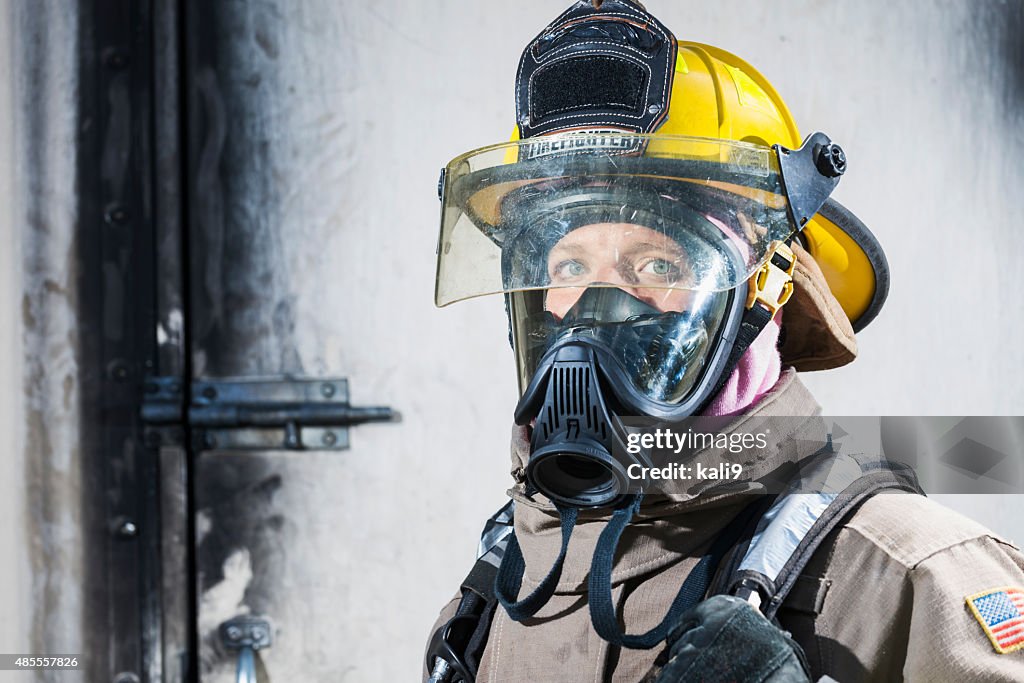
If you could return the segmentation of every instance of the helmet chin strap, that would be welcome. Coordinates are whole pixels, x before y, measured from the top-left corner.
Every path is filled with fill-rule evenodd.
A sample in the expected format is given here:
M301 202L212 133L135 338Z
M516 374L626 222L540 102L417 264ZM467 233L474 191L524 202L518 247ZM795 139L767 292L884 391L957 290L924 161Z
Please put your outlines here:
M708 404L718 395L746 351L779 310L791 298L793 291L793 273L795 269L796 257L788 245L779 242L765 263L749 279L746 307L737 336L724 369L713 391L709 393Z
M657 626L642 634L626 634L620 627L612 597L612 575L615 553L624 530L640 508L643 493L624 496L616 506L596 545L588 577L588 605L594 629L600 637L613 645L636 649L651 649L664 640L672 627L684 612L702 600L721 559L735 543L762 501L750 504L721 532L687 577L663 619ZM780 243L763 266L751 277L746 311L726 368L712 397L718 392L748 347L793 293L792 277L796 258L788 246ZM534 616L551 598L561 577L570 539L578 518L578 508L556 503L562 535L560 551L548 573L528 596L517 601L526 567L522 552L514 533L510 538L495 579L495 595L510 617L517 623Z

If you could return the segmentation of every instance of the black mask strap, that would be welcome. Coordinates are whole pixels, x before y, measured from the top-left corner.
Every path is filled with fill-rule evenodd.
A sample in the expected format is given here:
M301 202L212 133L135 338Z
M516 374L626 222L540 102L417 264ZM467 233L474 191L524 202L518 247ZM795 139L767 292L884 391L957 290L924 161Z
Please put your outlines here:
M515 534L511 534L495 578L494 592L498 600L513 620L519 622L531 617L549 601L560 579L570 537L575 526L579 509L572 507L556 506L560 517L562 537L560 552L548 573L533 592L524 599L516 601L521 587L525 569L525 562Z
M708 394L708 398L701 410L706 409L708 405L718 397L742 356L771 320L773 316L773 312L756 305L745 311L735 341L723 370L713 391Z
M639 508L642 495L635 495L629 504L616 510L598 540L590 571L588 587L588 599L592 622L596 632L606 641L617 646L635 649L650 649L662 642L684 613L703 599L723 556L736 544L758 506L757 501L744 508L715 539L707 553L701 558L685 580L662 621L656 626L643 634L627 634L620 627L613 602L611 577L615 551L623 531Z
M649 649L663 642L682 614L702 600L723 556L736 544L758 506L758 500L749 505L717 536L709 550L699 561L687 577L662 622L644 634L627 634L620 628L612 598L611 577L615 553L623 531L639 509L643 496L637 494L627 497L624 503L616 508L598 541L592 561L588 583L588 601L593 625L599 636L613 645L636 649ZM510 536L495 579L495 595L512 620L521 622L535 615L550 599L561 577L568 544L578 516L578 508L557 506L561 522L562 542L559 554L548 573L533 592L522 600L516 601L525 571L525 561L514 532Z

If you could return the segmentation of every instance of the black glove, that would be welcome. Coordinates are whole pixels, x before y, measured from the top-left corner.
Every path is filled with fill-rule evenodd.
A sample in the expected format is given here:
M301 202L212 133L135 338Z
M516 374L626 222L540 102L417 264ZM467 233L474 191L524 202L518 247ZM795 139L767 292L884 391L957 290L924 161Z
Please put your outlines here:
M644 680L653 683L725 682L746 683L810 683L811 679L803 652L787 633L772 624L748 603L732 596L718 595L699 603L683 615L666 640L666 649L658 659L663 663L660 671L654 670Z

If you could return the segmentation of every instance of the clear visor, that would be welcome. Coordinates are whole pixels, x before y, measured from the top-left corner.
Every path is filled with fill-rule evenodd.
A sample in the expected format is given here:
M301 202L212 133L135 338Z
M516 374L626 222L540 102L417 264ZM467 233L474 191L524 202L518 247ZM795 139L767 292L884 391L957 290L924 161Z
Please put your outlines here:
M446 170L435 296L437 306L485 294L548 290L544 309L560 319L587 287L618 287L663 311L686 310L674 292L725 292L747 280L767 258L777 242L788 240L797 229L791 222L775 153L765 146L700 138L586 132L530 139L481 149L454 159Z

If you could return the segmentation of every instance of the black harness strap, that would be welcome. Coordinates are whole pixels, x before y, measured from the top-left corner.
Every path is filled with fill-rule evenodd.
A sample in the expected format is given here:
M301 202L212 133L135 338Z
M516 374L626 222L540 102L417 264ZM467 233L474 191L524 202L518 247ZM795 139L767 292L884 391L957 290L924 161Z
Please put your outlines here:
M747 540L735 546L723 564L723 569L713 583L709 594L727 593L737 595L756 590L762 598L760 609L769 619L773 619L815 553L826 540L829 534L871 497L884 491L896 491L924 495L912 469L902 464L882 461L869 463L863 473L834 499L811 526L774 580L754 571L738 569L749 548L752 534L749 530L741 536Z
M497 602L494 592L497 569L511 536L510 529L514 507L510 501L488 519L481 537L481 544L477 560L461 585L461 598L454 616L434 633L427 648L426 665L428 671L434 672L438 659L445 661L441 671L430 681L442 681L446 683L474 683L486 645Z

